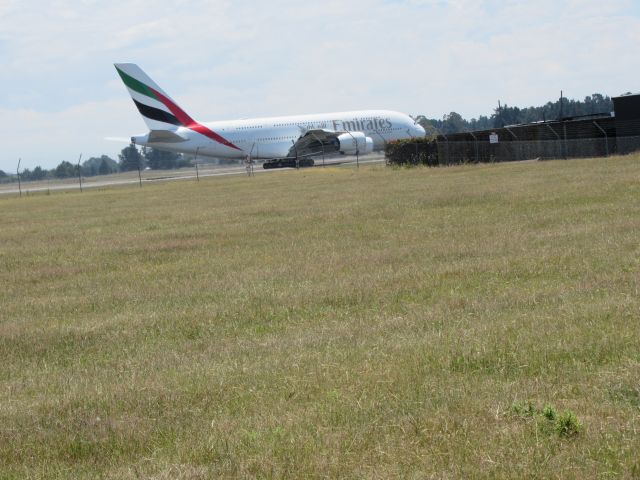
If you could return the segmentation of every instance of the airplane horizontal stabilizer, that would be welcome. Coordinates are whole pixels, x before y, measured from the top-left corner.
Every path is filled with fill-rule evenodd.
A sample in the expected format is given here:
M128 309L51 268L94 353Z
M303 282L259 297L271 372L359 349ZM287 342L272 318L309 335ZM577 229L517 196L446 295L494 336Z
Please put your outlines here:
M187 141L189 139L184 138L178 134L172 131L168 130L151 130L148 136L147 143L179 143Z

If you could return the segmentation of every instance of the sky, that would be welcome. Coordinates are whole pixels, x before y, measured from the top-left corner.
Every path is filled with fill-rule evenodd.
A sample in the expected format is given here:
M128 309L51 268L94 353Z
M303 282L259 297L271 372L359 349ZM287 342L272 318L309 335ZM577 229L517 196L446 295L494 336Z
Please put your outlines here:
M192 116L200 121L380 108L438 119L453 110L468 118L491 114L498 101L523 108L559 98L560 90L568 97L579 99L596 92L612 96L640 89L640 0L365 0L306 2L295 0L246 1L206 0L175 0L168 2L145 0L0 0L0 170L14 172L19 157L24 168L52 168L64 160L75 162L81 152L85 158L106 154L115 159L125 144L104 139L108 137L129 137L147 130L113 67L113 62L137 63Z

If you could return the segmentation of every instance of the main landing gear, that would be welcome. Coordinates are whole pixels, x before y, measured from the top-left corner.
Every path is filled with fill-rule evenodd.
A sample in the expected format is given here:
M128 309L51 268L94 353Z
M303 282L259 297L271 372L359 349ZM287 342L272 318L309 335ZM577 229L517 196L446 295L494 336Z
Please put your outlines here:
M287 168L306 167L312 167L314 164L314 160L310 158L306 158L298 159L297 164L295 158L284 158L282 159L277 159L265 161L263 165L263 169Z

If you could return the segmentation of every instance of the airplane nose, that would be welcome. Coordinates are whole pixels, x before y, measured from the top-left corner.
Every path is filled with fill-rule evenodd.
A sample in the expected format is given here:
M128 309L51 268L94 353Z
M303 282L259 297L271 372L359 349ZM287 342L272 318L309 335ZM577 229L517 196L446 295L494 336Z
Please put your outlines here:
M423 137L426 135L426 132L424 128L420 125L419 124L415 124L415 126L416 136Z

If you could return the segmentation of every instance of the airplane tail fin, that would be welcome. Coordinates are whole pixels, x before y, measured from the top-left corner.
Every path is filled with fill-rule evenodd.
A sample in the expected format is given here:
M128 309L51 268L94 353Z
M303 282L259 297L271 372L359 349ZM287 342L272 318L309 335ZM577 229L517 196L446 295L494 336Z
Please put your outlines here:
M173 130L182 126L190 128L198 124L183 110L139 67L135 64L129 63L116 63L115 67L117 71L149 129L153 131L160 130Z

